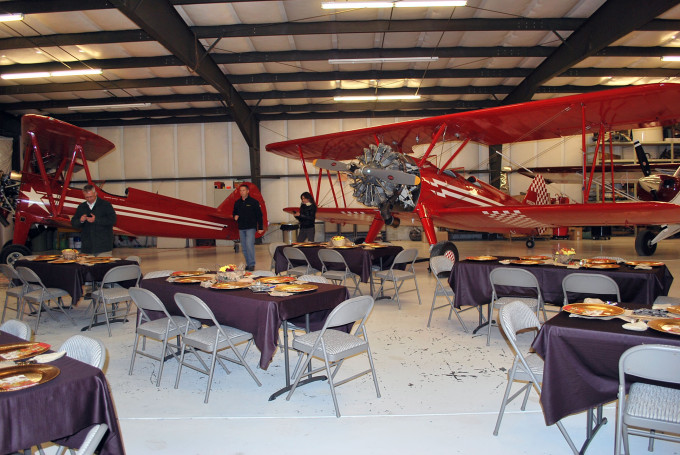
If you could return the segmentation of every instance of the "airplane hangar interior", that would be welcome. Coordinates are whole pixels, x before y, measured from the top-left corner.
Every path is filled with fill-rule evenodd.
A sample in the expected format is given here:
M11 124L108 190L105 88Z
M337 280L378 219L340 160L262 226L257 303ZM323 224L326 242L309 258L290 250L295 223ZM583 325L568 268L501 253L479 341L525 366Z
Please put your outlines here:
M680 0L229 0L0 0L0 300L5 294L0 339L0 454L35 453L167 454L358 453L565 454L680 453L680 285L672 283L680 265Z

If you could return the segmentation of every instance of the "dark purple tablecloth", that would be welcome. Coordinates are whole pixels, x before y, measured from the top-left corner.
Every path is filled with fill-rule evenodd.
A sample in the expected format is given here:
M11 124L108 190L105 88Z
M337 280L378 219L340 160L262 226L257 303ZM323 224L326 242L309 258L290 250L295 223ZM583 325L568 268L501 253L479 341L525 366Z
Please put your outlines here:
M546 424L551 425L571 414L581 412L616 399L618 388L618 362L620 357L628 348L642 344L664 344L680 346L680 337L655 331L650 329L644 332L629 331L622 328L624 321L615 319L609 321L578 318L570 318L568 313L561 312L544 324L533 344L533 348L545 361L541 400Z
M45 286L62 289L69 293L72 299L73 305L79 301L83 294L82 288L85 283L101 281L108 270L114 267L125 265L138 264L134 261L120 260L108 263L98 264L90 266L76 263L64 264L56 264L40 261L19 260L13 265L16 267L27 267L34 271L40 278Z
M611 277L618 284L622 302L633 302L651 306L656 297L667 295L673 281L673 277L666 266L655 267L651 270L637 270L632 267L624 265L617 269L569 269L565 267L552 265L536 265L532 266L506 265L501 264L497 261L475 261L465 260L457 263L454 267L449 278L449 283L455 291L455 306L459 308L467 305L476 306L488 304L492 293L489 278L489 274L492 269L499 267L519 267L529 271L537 277L545 302L561 305L563 300L563 294L561 284L565 275L572 273L597 273ZM576 301L588 296L570 295L570 301ZM517 288L517 296L521 295L521 289Z
M0 453L9 453L19 451L44 442L54 441L62 445L77 448L83 442L89 428L95 424L106 423L109 428L100 446L102 455L110 454L114 455L125 453L114 405L105 376L101 370L65 356L51 363L60 369L60 374L54 379L46 383L18 391L0 393ZM24 341L18 338L0 331L0 344L16 343Z
M389 246L373 249L365 249L360 247L354 248L335 249L342 254L351 272L358 274L361 278L361 281L365 283L369 282L371 274L371 267L373 264L382 265L383 269L391 266L392 262L398 253L404 249L400 246ZM299 248L305 255L313 268L319 270L323 268L318 256L318 251L323 247L317 246L312 247L301 247ZM281 246L276 249L274 254L275 268L277 274L286 270L288 265L282 249L286 246Z
M181 314L174 301L174 293L182 292L194 295L200 298L210 307L219 323L238 328L253 334L255 344L261 352L260 367L265 370L273 358L278 344L278 330L284 320L293 320L310 313L310 329L315 330L320 328L330 311L349 297L347 288L343 286L320 284L317 290L285 297L273 297L265 293L254 293L248 289L227 291L204 288L196 284L176 284L168 282L163 278L141 280L140 286L155 293L165 305L170 314Z

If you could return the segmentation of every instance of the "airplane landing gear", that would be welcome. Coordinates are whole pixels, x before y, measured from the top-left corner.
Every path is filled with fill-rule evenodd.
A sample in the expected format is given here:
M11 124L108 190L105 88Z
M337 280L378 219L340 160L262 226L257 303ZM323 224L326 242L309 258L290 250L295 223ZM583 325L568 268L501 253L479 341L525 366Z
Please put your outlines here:
M526 247L531 249L534 248L535 244L535 242L533 238L529 238L531 239L527 239L526 243Z
M648 256L653 255L657 247L657 244L651 244L651 242L654 238L656 236L655 232L648 229L639 230L635 241L635 247L636 251L639 256Z
M11 244L4 247L0 253L0 263L5 264L13 265L16 261L22 258L31 254L31 250L27 247L23 245Z
M440 256L445 254L448 251L452 251L455 258L456 263L459 259L459 254L457 248L453 242L447 241L441 241L432 246L430 253L430 257Z

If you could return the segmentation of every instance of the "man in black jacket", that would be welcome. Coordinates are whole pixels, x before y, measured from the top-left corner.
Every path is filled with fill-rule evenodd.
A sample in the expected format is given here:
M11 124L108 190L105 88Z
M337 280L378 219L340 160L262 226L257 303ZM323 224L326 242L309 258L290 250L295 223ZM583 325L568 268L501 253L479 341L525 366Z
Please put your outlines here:
M88 184L83 187L84 202L80 204L70 222L74 228L81 229L82 252L99 256L112 256L113 240L113 227L116 222L116 214L111 204L106 200L97 198L97 193L95 188L92 184Z
M235 202L233 210L233 215L238 224L240 240L243 252L246 262L246 270L253 271L255 268L255 236L256 232L259 234L263 233L263 216L259 202L255 199L249 196L249 188L247 184L240 184L239 189L241 198Z

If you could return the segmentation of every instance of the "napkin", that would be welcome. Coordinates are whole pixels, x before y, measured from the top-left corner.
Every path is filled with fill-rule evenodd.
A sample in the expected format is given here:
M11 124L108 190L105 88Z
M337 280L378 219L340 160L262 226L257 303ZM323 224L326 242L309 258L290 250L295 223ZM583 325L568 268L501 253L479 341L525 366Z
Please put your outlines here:
M647 324L643 321L636 321L638 322L634 322L623 324L622 327L623 329L635 331L646 331L648 327Z
M279 291L272 291L268 293L270 294L269 295L278 297L282 297L294 295L292 293Z
M213 280L208 280L200 283L200 286L206 288L210 288L216 282Z
M578 264L570 264L566 266L568 269L580 269L580 265Z
M666 310L672 304L668 303L656 303L652 305L652 309L656 310L657 309L661 309Z
M34 357L33 360L38 363L48 363L58 359L64 356L67 353L64 351L59 351L59 352L43 354Z
M652 270L652 267L647 265L641 264L636 266L635 265L635 269L644 270Z
M500 260L499 263L502 264L506 265L510 264L510 260Z
M597 304L604 304L607 303L598 298L585 298L584 301L584 303Z
M198 267L196 270L205 274L206 273L210 271L211 270L203 267Z
M10 360L6 361L0 361L0 369L9 367L13 367L17 365L12 361L8 361Z

